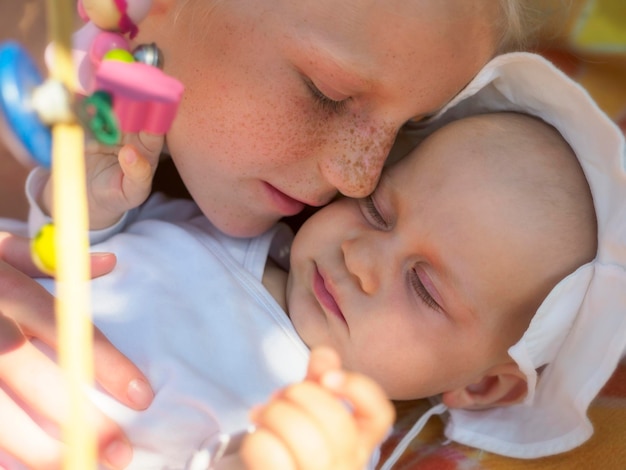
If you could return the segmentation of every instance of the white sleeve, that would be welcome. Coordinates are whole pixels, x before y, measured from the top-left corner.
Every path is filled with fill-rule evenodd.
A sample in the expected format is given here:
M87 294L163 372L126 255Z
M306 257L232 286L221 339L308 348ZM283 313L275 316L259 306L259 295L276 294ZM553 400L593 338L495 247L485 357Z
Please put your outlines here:
M28 231L31 238L34 237L42 226L51 221L51 217L47 216L37 203L37 198L41 193L46 182L50 176L50 172L41 167L37 167L30 172L26 181L26 195L29 203L28 226Z
M43 190L46 183L50 177L50 172L42 167L37 167L29 173L26 183L26 195L29 203L28 230L29 235L32 239L38 232L43 225L52 222L52 218L44 212L37 202L38 197ZM107 228L96 230L89 231L89 240L91 245L101 242L122 231L125 226L129 217L130 210L124 214L117 223Z
M124 230L128 224L142 220L155 219L173 222L184 221L201 214L200 210L192 200L184 199L173 199L161 193L155 193L143 204L139 207L126 212L117 223L111 226L103 229L89 231L89 240L91 245L99 243ZM39 167L31 171L26 181L26 195L29 202L28 231L31 237L34 237L42 226L52 221L51 217L46 214L36 202L50 176L49 170Z

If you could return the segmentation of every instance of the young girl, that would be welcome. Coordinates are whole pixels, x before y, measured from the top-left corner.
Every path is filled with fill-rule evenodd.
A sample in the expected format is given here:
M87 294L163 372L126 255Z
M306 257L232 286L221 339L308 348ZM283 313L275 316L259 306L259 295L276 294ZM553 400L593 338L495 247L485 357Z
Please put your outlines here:
M199 0L155 0L149 16L143 21L133 44L156 42L162 53L165 72L181 80L186 88L175 124L165 139L165 146L194 201L217 228L232 236L249 236L261 233L282 217L300 212L306 205L321 206L330 201L338 191L352 197L366 196L374 187L397 132L408 121L433 114L457 94L492 56L519 46L528 30L525 9L528 2L514 0L467 2L462 0L373 2L362 0L348 3L264 1L211 2ZM57 423L62 412L62 386L56 368L24 342L3 349L0 374L9 393L1 392L0 408L12 412L12 419L0 423L0 446L22 458L28 465L37 466L41 461L54 462L60 449L16 403L26 401L32 412ZM6 317L2 331L15 331L11 318L28 334L54 346L51 299L8 267L2 278L0 308ZM143 376L100 338L96 342L97 380L123 402L141 410L149 405L152 395ZM101 452L111 466L123 466L128 459L127 444L116 425L96 413ZM141 135L119 152L120 165L154 163L163 143L160 137ZM145 197L148 184L128 202L132 207ZM48 395L37 393L37 383L48 386ZM14 438L21 433L31 436L30 440ZM43 449L35 457L29 450L33 448ZM6 248L4 257L15 256ZM118 153L111 156L117 164ZM119 214L120 204L112 211Z

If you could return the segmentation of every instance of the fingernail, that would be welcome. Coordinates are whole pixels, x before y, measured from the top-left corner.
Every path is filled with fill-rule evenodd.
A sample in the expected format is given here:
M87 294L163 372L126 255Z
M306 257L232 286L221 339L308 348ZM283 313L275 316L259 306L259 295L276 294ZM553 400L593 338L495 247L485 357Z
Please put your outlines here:
M114 440L105 449L103 455L104 463L112 468L119 469L125 468L130 462L132 458L132 449L129 443L124 440Z
M126 163L130 165L134 164L137 160L137 155L134 149L130 148L124 147L120 152Z
M340 371L331 371L326 373L321 377L321 381L322 385L330 389L337 389L343 384L344 380L344 374Z
M128 390L128 397L130 401L134 404L137 409L144 409L148 407L151 403L154 397L154 393L148 383L141 379L135 379L129 383Z
M91 252L90 254L91 258L96 259L105 259L112 256L112 253L110 252Z

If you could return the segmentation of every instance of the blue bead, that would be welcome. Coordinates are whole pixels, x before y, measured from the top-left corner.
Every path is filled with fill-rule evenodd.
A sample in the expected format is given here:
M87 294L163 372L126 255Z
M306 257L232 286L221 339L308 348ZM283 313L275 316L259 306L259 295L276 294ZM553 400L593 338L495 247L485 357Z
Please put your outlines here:
M42 84L43 80L36 66L24 48L17 43L12 41L0 43L0 113L4 118L5 124L9 132L9 140L12 136L13 143L17 142L30 157L41 166L50 167L52 148L52 138L50 128L41 121L37 113L30 105L31 97L33 90Z

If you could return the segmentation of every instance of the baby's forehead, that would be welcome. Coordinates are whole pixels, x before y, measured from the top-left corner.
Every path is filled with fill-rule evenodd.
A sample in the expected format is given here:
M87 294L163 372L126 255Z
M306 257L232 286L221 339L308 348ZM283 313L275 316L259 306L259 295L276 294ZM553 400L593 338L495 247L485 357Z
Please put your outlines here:
M487 168L506 170L512 164L517 170L527 168L531 171L538 173L551 165L554 160L567 159L574 165L579 166L577 158L567 142L554 127L533 116L512 112L496 112L475 115L454 121L436 130L423 141L424 147L420 153L427 154L420 158L446 158L452 160L458 165L481 165ZM430 153L438 154L432 157Z
M524 217L534 221L534 226L541 227L548 233L554 234L562 228L558 221L569 225L573 219L578 219L588 225L594 225L593 206L588 183L577 156L567 142L554 127L537 118L519 113L501 112L473 116L450 123L432 133L409 157L418 161L413 166L424 175L415 173L412 177L432 179L450 189L450 185L459 185L454 191L478 196L493 193L493 197L503 199L498 201L505 213L509 211L512 217ZM515 223L506 216L507 223Z
M409 158L423 159L425 165L414 165L415 171L411 177L427 182L435 178L433 196L439 188L441 196L439 202L451 198L454 204L458 204L459 218L463 212L472 214L467 221L466 229L475 229L477 238L483 238L486 257L497 241L510 248L504 252L515 254L509 267L505 266L501 274L506 276L526 274L523 279L535 282L530 290L536 308L558 279L564 277L595 254L595 217L592 199L587 180L576 155L562 136L550 125L534 117L516 113L493 113L462 119L442 127L423 142ZM480 219L490 221L483 225Z

